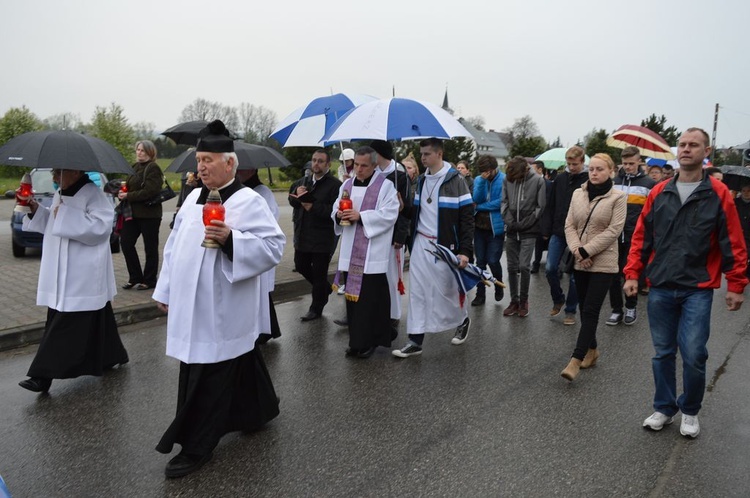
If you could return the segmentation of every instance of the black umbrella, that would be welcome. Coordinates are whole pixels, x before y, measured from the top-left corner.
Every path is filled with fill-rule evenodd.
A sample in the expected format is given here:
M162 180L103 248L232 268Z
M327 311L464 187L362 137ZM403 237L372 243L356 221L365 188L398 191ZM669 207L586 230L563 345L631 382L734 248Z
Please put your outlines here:
M730 190L739 191L741 190L743 186L750 185L750 168L741 166L722 166L723 179L723 183L725 183Z
M10 140L0 147L0 164L11 166L46 168L133 174L133 170L121 154L106 141L90 136L71 131L38 131L23 134Z
M202 120L198 120L181 123L170 128L161 133L163 135L173 140L176 144L180 144L194 146L196 145L199 137L199 133L208 125L208 121ZM235 139L236 135L232 134Z
M235 151L238 157L239 164L238 169L242 170L253 169L258 169L277 166L283 167L291 164L282 154L272 148L258 145L250 144L240 141L235 141ZM181 154L167 167L165 171L170 172L176 172L195 171L197 166L195 151L191 149Z

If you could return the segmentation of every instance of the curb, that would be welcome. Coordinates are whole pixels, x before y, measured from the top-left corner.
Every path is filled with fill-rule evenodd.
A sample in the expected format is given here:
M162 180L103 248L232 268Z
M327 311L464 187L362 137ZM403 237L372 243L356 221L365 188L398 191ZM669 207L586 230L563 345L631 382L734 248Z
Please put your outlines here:
M41 322L12 328L0 331L0 351L18 348L28 345L39 343L43 335L45 323ZM152 302L115 309L114 313L118 327L146 321L166 316L156 308L156 304ZM273 293L274 303L282 303L306 294L310 292L310 286L303 278L277 284ZM329 277L335 275L330 273Z

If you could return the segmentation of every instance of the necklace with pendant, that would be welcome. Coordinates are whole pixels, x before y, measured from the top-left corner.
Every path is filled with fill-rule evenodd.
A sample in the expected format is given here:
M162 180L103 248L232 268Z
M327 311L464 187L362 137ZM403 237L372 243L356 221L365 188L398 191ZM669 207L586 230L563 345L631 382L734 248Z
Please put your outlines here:
M430 190L429 195L428 193L427 203L430 204L432 203L432 194L433 194L436 187L440 182L437 178L434 184Z

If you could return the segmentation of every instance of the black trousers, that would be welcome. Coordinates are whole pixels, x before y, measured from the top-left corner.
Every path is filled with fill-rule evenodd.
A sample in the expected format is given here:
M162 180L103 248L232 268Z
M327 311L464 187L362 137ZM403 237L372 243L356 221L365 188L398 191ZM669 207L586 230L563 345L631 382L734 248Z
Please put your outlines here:
M312 302L309 310L320 315L328 301L329 294L332 292L331 285L328 281L328 268L331 258L331 253L313 253L309 252L295 251L294 260L296 269L312 286Z
M574 273L581 318L581 325L575 349L571 357L583 360L589 348L593 349L597 348L596 331L600 313L605 297L613 279L618 274L608 273L600 273L575 270Z
M122 252L128 269L130 283L143 283L151 287L155 287L158 277L159 255L159 230L161 222L161 218L134 218L124 222L120 235ZM143 238L144 248L146 258L145 265L142 269L139 257L135 246L138 239L141 234Z
M627 262L627 259L631 244L630 239L623 243L622 236L618 242L618 249L619 253L618 258L619 273L613 277L610 289L610 303L613 311L623 313L623 293L624 277L623 270ZM636 308L638 299L637 295L625 297L625 307L632 309Z

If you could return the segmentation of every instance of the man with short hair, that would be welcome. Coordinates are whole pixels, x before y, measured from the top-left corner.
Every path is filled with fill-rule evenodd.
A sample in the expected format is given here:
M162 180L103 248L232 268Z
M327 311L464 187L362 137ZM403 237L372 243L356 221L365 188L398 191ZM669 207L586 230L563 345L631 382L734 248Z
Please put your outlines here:
M342 237L338 265L339 271L347 271L349 275L345 294L349 336L349 348L345 351L348 357L369 358L378 346L390 347L393 337L391 331L390 285L387 276L392 249L392 236L399 212L400 205L396 189L383 173L377 172L377 153L370 147L359 147L354 156L354 178L343 183L332 213L336 233ZM341 210L338 203L347 191L353 204L351 209Z
M704 395L706 379L707 343L710 334L711 312L714 289L720 287L723 272L727 283L726 304L729 311L739 310L743 302L743 292L748 282L746 275L747 252L738 215L730 192L723 183L708 175L702 169L703 161L711 152L709 135L701 128L688 128L680 137L677 148L680 171L672 180L659 183L650 192L635 229L625 272L624 292L630 296L637 293L640 273L645 273L651 287L648 302L648 317L655 354L652 360L655 389L653 406L656 411L643 422L644 427L657 431L672 423L676 412L682 412L680 434L694 439L700 432L698 417ZM676 354L679 348L682 359L683 392L678 398L676 390Z
M675 172L673 166L669 164L666 164L663 168L663 179L670 179L675 176Z
M622 166L613 183L613 188L624 192L627 196L627 210L626 219L623 231L618 239L618 257L619 273L611 282L609 293L610 303L612 310L610 317L605 321L606 325L613 326L623 323L627 325L633 325L637 319L637 295L625 297L625 306L623 311L623 294L622 290L623 280L622 270L625 266L630 248L632 235L641 212L650 191L656 184L650 177L646 176L641 167L641 157L639 149L633 146L628 146L621 151Z
M503 274L501 260L504 246L505 232L505 226L501 211L501 205L505 173L498 171L498 161L491 155L481 155L477 160L477 168L480 174L474 182L473 200L475 205L474 224L474 250L476 258L476 265L483 271L488 264L493 276L499 281L503 282ZM486 302L486 285L478 284L475 297L471 303L472 307L482 305ZM495 286L494 295L495 301L500 302L504 296L503 287Z
M312 175L304 180L294 193L290 193L288 199L290 204L294 209L298 209L299 217L295 229L295 251L294 260L296 269L312 286L312 301L307 313L300 318L304 322L319 319L332 291L328 278L328 267L336 246L336 240L331 212L342 183L330 173L330 156L325 149L317 149L312 156Z
M392 337L396 337L402 313L401 304L401 298L403 286L402 278L405 255L404 246L409 236L411 224L410 216L412 203L411 194L411 182L405 170L399 169L399 165L395 160L392 146L388 141L376 140L370 144L376 154L377 168L380 174L384 175L393 185L397 192L401 205L392 236L392 245L389 254L389 263L387 275L390 293L390 312Z
M167 355L180 360L177 413L155 449L162 453L170 453L175 443L181 445L181 452L169 461L164 472L170 478L181 477L197 470L212 457L212 453L224 434L234 431L254 431L279 414L278 400L261 354L255 343L263 328L258 314L269 297L263 293L260 278L281 260L285 237L264 200L256 193L235 179L237 160L232 139L221 121L216 120L205 128L196 147L197 170L204 187L192 191L176 216L174 227L165 246L162 268L153 296L159 309L167 314ZM214 220L205 227L203 223L203 209L211 191L217 191L226 210L225 221ZM207 239L216 242L220 248L203 248L201 242Z
M575 315L578 302L574 276L570 273L567 300L560 285L559 268L561 257L567 245L564 231L565 223L573 192L588 180L588 173L584 171L585 151L581 146L573 146L566 151L566 170L557 176L552 185L552 189L542 221L542 235L549 240L546 268L546 276L550 289L553 305L550 317L558 316L565 307L564 325L576 325Z
M452 271L446 264L428 253L426 249L435 250L430 241L443 245L458 257L460 268L465 268L472 253L474 224L473 219L473 202L463 177L443 159L443 140L432 138L420 141L421 160L427 171L419 179L411 218L413 222L411 245L409 300L407 323L409 342L401 349L392 351L394 356L405 358L421 354L425 333L433 333L456 327L451 343L455 345L463 344L468 336L470 321L465 304L460 298L458 284Z

